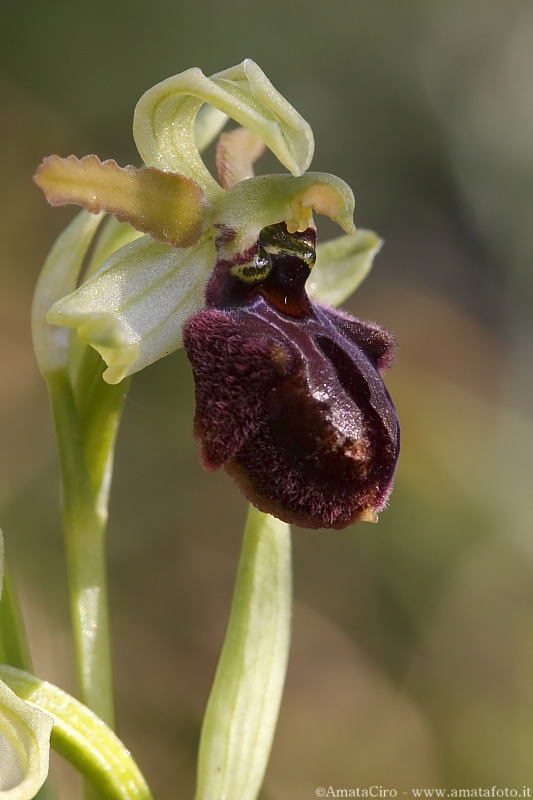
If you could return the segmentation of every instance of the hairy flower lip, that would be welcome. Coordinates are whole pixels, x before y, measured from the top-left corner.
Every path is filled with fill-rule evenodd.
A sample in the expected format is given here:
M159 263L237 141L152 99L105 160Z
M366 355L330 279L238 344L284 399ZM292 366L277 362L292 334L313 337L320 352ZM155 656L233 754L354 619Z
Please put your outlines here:
M222 467L257 508L292 524L310 528L342 528L360 519L373 520L385 505L391 489L399 448L399 433L395 413L388 394L367 353L343 336L334 310L328 310L329 320L323 319L327 310L315 308L310 322L290 321L260 298L249 308L198 311L185 325L184 340L195 378L197 411L194 432L200 446L201 461L208 470ZM353 397L344 387L327 355L314 345L320 336L343 342L343 352L349 353L361 387ZM339 427L339 419L347 420L358 419L353 435L371 449L361 462L354 461L348 432ZM356 320L365 336L369 328ZM253 346L248 357L243 354L248 344ZM339 323L347 324L343 315ZM236 404L236 391L241 399Z
M389 364L394 339L384 329L309 300L304 288L312 263L306 251L312 244L311 231L290 234L281 223L268 232L271 267L235 273L230 261L220 257L206 289L207 308L196 313L184 326L184 344L195 375L196 409L194 431L204 468L211 470L223 467L248 499L261 510L292 524L310 528L343 528L358 520L375 521L391 490L399 449L399 426L394 406L378 372ZM245 257L262 258L260 251L251 251Z

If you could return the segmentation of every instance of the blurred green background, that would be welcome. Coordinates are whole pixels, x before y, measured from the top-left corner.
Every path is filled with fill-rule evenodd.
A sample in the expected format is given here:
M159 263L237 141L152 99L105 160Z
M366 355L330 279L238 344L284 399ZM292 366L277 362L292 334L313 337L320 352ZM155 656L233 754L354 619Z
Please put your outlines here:
M293 650L278 730L262 796L266 800L308 800L318 787L506 787L519 790L533 785L532 269L533 249L533 4L527 0L397 0L267 1L24 0L3 4L0 13L0 367L0 517L9 557L18 580L38 674L74 691L64 566L58 515L58 466L46 392L35 365L30 341L29 310L34 283L53 240L74 212L49 208L30 177L45 154L95 153L123 164L138 161L131 134L132 110L141 93L156 82L194 65L211 74L251 56L313 126L317 148L312 168L341 175L356 191L356 224L375 229L386 241L369 279L346 306L355 314L393 329L400 344L395 367L386 378L402 423L403 447L392 501L376 527L364 523L342 532L294 530L295 609ZM199 727L228 613L247 504L224 474L203 474L192 437L193 388L189 365L182 351L142 372L130 387L118 446L109 531L110 582L117 680L119 731L142 767L157 797L192 797ZM77 797L77 778L57 760L53 768L68 797Z

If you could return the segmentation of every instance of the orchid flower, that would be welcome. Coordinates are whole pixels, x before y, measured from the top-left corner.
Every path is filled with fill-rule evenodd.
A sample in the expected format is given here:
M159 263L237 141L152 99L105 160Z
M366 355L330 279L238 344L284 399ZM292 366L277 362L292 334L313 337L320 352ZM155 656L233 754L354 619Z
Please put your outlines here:
M307 172L315 146L310 126L275 89L253 60L208 77L195 67L146 91L136 107L133 133L144 167L122 167L94 156L45 159L35 178L52 204L76 203L93 213L108 211L143 235L112 253L76 290L52 304L46 316L48 323L76 328L79 337L101 354L107 365L104 380L115 384L184 344L195 375L197 406L194 430L205 469L224 468L255 505L287 522L310 527L343 527L360 519L375 521L390 492L400 446L396 412L379 374L392 361L393 337L380 326L355 319L313 300L339 303L364 277L381 243L374 234L354 230L354 196L346 183L332 174ZM313 212L330 216L346 233L333 243L317 246ZM216 151L217 182L204 164L199 151L218 134L228 115L241 126L220 136ZM254 176L253 166L266 145L290 173Z

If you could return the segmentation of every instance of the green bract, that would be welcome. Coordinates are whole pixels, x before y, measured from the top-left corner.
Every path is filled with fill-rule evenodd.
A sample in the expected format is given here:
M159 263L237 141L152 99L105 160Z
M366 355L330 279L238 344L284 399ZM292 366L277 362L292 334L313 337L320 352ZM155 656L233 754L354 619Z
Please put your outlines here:
M35 796L47 777L49 766L49 756L50 738L53 722L52 717L21 699L0 679L0 800L29 800ZM4 558L2 534L0 530L0 596L2 583Z
M340 179L324 173L306 173L313 154L314 144L311 128L273 86L255 63L248 59L241 64L208 78L196 67L152 87L139 101L134 116L134 138L146 168L120 167L113 161L100 162L95 156L45 159L35 178L53 204L76 203L95 213L106 210L145 234L112 253L92 276L70 294L57 290L52 280L47 293L51 299L46 322L77 329L79 338L96 349L109 367L103 377L114 384L181 346L181 327L189 316L204 305L204 286L215 261L215 238L221 230L230 231L229 255L234 256L253 244L262 228L285 220L289 231L303 230L312 223L312 210L331 217L347 232L338 245L330 245L325 259L319 245L314 284L319 297L331 300L327 272L333 267L334 301L349 294L368 269L380 243L375 236L356 232L353 223L354 199L350 188ZM208 171L199 152L216 137L229 115L243 127L221 135L217 151L218 183ZM253 164L266 144L291 174L254 176ZM83 217L74 225L82 237L97 227L91 217ZM61 246L51 254L48 275L53 277L56 258L62 259L64 250Z

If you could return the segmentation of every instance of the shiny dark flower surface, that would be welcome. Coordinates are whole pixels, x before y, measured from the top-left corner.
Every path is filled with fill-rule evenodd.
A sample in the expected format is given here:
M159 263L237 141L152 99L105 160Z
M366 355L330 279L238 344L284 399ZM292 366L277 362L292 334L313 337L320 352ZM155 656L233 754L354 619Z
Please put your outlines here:
M375 521L391 491L399 450L399 426L394 406L379 373L390 365L394 342L391 334L376 324L363 321L309 299L304 287L315 259L315 230L289 234L284 222L262 230L256 245L237 257L224 258L224 243L231 238L232 231L219 230L218 260L206 289L206 308L194 314L184 326L184 344L193 369L196 397L194 432L199 445L201 464L210 471L223 467L255 506L289 523L310 528L342 528L359 520Z

